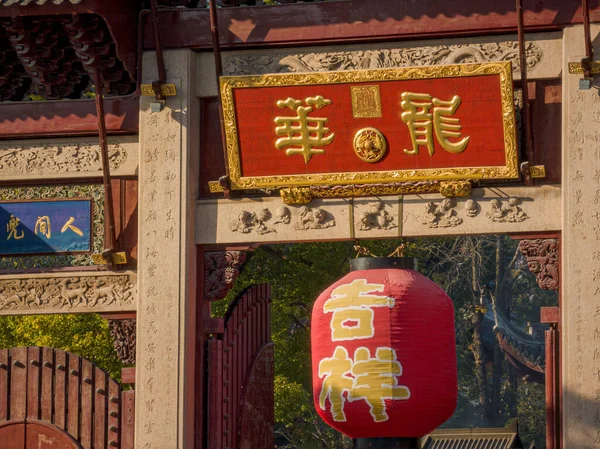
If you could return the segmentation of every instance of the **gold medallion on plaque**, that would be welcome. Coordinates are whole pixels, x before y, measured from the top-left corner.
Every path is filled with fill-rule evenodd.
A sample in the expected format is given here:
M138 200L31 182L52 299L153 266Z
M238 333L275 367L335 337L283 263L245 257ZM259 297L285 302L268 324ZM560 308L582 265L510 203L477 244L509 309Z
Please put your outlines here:
M386 140L384 136L378 129L370 127L359 130L355 135L353 145L356 155L362 160L369 163L375 163L382 159L385 156L387 147Z

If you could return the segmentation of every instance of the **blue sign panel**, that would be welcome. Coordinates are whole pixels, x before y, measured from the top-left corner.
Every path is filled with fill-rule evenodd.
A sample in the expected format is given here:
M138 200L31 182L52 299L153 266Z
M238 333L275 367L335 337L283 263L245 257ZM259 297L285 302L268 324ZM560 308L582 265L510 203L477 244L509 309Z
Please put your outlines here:
M71 200L60 199L56 200L10 202L0 202L0 255L35 254L82 252L89 252L91 248L92 204L90 199L77 199Z

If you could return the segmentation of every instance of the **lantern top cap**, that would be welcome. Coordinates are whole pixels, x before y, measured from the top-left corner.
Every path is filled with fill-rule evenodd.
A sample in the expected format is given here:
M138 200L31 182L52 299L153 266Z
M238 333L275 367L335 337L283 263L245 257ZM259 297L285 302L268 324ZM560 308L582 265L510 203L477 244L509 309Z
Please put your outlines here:
M409 269L416 270L416 259L408 257L363 257L350 260L350 271L368 270L377 269Z

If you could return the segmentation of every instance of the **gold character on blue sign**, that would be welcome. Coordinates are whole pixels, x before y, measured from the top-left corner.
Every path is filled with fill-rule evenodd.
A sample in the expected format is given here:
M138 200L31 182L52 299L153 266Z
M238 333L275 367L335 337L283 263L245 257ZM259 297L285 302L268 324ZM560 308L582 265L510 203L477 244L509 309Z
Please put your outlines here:
M69 219L61 229L61 233L63 233L69 230L73 231L73 232L81 237L82 235L83 237L83 232L78 228L72 224L75 220L74 216L69 218Z
M24 236L24 231L22 230L19 232L18 226L20 225L20 219L11 214L8 222L6 228L8 233L7 240L13 239L16 240L22 239Z
M51 237L51 225L50 220L48 216L42 216L37 219L34 230L34 234L38 236L38 232L45 236L48 239L52 238Z

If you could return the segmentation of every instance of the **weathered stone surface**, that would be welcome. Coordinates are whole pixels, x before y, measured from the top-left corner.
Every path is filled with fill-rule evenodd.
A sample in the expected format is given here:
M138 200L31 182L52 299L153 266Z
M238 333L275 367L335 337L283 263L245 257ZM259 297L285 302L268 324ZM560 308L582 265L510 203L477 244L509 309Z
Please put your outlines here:
M563 393L563 448L596 449L600 443L600 115L600 98L596 89L579 90L580 75L569 75L567 63L580 61L585 53L583 27L577 26L564 29L563 88L563 201L562 206L563 230L561 246L562 260L562 333ZM592 27L591 39L598 43L599 25ZM596 53L600 50L596 44Z
M449 199L437 194L427 194L347 199L329 199L315 200L307 206L284 205L281 199L276 197L233 200L204 200L196 202L196 244L220 243L320 241L357 238L362 239L405 236L412 237L450 235L556 231L561 229L560 215L551 211L559 210L561 197L560 188L555 186L511 187L475 189L470 197Z
M196 103L188 81L194 72L193 64L194 54L187 50L173 50L164 52L166 65L169 69L167 82L176 84L177 96L168 97L161 112L152 112L149 105L155 98L143 96L140 100L139 253L139 280L140 302L137 318L136 415L136 447L147 449L175 449L193 446L184 440L193 434L193 426L188 426L183 416L194 416L186 413L187 401L193 402L194 379L183 380L189 373L189 354L194 354L195 348L186 349L187 331L194 333L188 322L195 320L195 303L196 257L192 234L194 215L193 201L196 196L197 174L191 167L199 167L196 142L189 142L200 133L193 128L198 113ZM154 53L145 55L144 82L151 82L157 78Z

